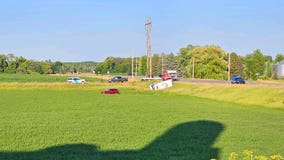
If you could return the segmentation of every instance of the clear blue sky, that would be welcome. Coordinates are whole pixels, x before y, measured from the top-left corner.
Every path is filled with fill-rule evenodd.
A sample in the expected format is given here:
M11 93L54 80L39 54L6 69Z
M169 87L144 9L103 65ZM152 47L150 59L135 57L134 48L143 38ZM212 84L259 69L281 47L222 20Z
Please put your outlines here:
M103 61L107 56L126 57L130 57L133 48L136 56L144 55L146 51L145 28L144 24L147 16L151 16L152 20L152 47L153 53L170 52L177 53L179 49L189 44L198 45L218 45L227 52L236 52L237 54L244 55L251 53L256 49L261 49L264 54L274 56L278 53L284 53L284 0L278 0L160 0L142 0L140 1L130 0L21 0L0 0L0 54L4 54L13 53L17 56L23 56L29 59L40 60L50 59L53 61Z

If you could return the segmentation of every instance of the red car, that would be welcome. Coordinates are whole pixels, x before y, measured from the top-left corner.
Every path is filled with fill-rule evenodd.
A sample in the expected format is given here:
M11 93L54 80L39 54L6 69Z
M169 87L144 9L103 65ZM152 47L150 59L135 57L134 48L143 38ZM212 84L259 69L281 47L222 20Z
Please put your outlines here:
M120 94L118 90L119 89L111 88L109 89L108 89L104 91L101 92L101 94Z
M162 75L162 80L164 81L172 79L172 77L166 72L165 71Z

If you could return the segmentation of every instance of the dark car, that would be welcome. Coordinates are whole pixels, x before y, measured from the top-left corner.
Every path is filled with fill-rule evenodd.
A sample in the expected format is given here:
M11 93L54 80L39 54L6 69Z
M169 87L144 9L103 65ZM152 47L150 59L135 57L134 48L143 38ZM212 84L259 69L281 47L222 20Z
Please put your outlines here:
M111 78L107 81L111 83L114 82L123 82L121 83L126 82L128 81L128 78L127 77L115 76Z
M245 81L242 77L238 76L233 76L231 82L233 84L245 84Z
M121 93L117 90L119 89L111 88L109 89L108 89L104 91L101 92L101 94L119 94Z

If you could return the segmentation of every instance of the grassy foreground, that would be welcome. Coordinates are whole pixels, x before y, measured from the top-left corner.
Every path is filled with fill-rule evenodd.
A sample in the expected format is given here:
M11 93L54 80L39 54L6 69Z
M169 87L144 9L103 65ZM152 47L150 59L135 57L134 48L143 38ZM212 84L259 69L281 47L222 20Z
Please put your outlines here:
M283 147L284 141L284 110L279 107L275 109L256 105L247 105L195 97L188 95L187 88L194 88L198 86L178 84L173 88L162 92L151 92L142 84L135 82L132 87L127 84L103 84L69 85L61 83L48 84L44 83L0 83L0 159L99 159L103 160L110 159L173 159L206 160L210 158L227 159L229 152L241 152L246 149L252 150L257 154L271 155L276 154L284 155ZM99 91L108 87L118 87L121 91L122 95L101 95Z

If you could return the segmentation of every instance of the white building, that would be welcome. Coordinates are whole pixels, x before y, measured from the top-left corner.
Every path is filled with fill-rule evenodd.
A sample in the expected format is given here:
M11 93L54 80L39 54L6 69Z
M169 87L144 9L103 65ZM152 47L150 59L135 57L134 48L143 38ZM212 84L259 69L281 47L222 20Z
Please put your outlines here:
M277 77L282 78L284 78L284 60L283 60L279 62L275 65L275 66Z

